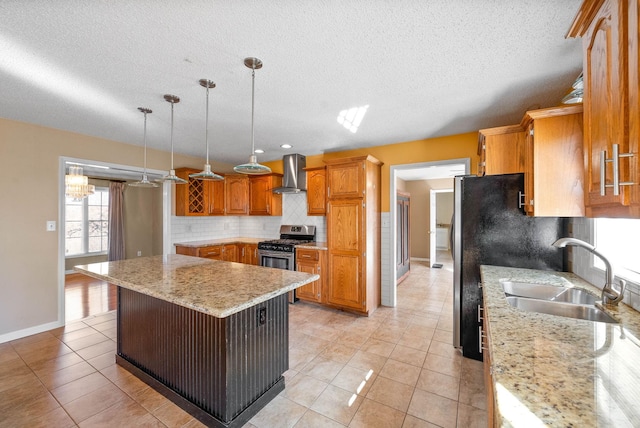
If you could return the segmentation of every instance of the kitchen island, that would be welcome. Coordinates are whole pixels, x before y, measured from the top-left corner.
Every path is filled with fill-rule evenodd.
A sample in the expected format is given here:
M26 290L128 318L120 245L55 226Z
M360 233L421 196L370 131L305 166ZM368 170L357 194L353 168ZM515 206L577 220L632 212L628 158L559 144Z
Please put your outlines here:
M208 426L225 427L241 427L284 388L283 372L288 369L288 292L307 283L319 279L317 275L179 255L168 255L76 266L77 271L118 285L117 335L116 362L148 383Z
M501 283L506 280L580 288L600 297L600 290L572 273L489 266L481 266L487 344L484 358L490 365L484 376L490 383L487 389L493 391L489 404L490 417L493 398L493 417L488 426L512 427L640 427L640 408L637 404L640 387L640 313L623 303L616 306L606 306L605 310L620 323L604 323L524 311L508 305Z

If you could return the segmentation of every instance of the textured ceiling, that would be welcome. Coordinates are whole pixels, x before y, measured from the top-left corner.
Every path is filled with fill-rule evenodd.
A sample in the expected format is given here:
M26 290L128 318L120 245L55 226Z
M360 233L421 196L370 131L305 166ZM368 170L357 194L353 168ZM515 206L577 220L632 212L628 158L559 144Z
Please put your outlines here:
M265 150L258 160L276 160L288 152L312 154L470 132L483 128L518 123L526 108L556 106L581 70L580 41L563 38L579 6L581 0L423 0L391 1L362 0L238 1L54 0L42 1L5 0L0 3L0 117L141 145L142 141L142 114L136 110L140 105L154 110L148 121L148 146L169 151L170 106L162 97L169 92L182 98L175 108L174 151L204 157L205 90L197 83L203 77L218 83L211 92L210 135L211 158L233 164L246 162L251 150L251 71L242 64L246 56L257 56L265 66L256 72L255 146ZM357 133L345 129L336 120L341 110L369 105ZM280 149L282 143L293 144L293 149Z

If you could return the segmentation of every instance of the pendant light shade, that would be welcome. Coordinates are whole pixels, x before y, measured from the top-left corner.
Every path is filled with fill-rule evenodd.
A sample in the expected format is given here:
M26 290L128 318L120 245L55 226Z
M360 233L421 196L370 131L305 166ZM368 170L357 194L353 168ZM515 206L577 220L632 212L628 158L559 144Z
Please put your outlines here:
M252 147L251 151L251 155L248 163L234 167L234 171L244 174L257 175L272 173L269 167L257 163L257 158L255 155L254 128L254 116L255 94L255 70L262 68L263 64L261 60L253 57L249 57L244 60L245 66L252 69L252 101L251 134L251 143Z
M206 88L206 110L205 133L206 157L206 162L204 166L204 170L199 173L191 174L188 176L191 178L200 180L219 181L224 180L224 177L221 176L212 172L209 162L208 128L209 110L209 89L213 89L216 85L213 81L205 79L200 79L199 82L200 85Z
M65 176L65 196L74 198L74 200L79 200L95 193L95 186L88 183L88 177L83 175L83 168L78 165L70 165L68 172Z
M174 117L174 104L180 102L180 98L174 95L164 94L164 99L171 104L171 133L170 137L171 147L171 168L168 175L161 178L162 181L169 181L173 182L177 184L187 184L187 181L175 175L175 172L173 160L173 139Z
M144 114L144 131L143 135L144 149L144 166L143 175L141 180L133 183L129 183L129 186L138 187L148 188L152 188L159 187L157 183L149 181L147 174L147 147L146 143L147 127L147 114L152 113L152 110L147 108L139 107L138 110Z

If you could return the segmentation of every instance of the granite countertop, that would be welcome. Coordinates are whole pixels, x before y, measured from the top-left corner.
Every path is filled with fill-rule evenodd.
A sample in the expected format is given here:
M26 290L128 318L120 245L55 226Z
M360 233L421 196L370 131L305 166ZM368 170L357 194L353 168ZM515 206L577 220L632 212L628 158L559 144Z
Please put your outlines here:
M571 273L488 266L481 266L485 315L488 324L488 339L493 373L492 377L496 401L495 416L499 427L594 427L598 426L617 427L640 427L640 407L637 403L640 389L640 313L622 303L617 306L606 306L605 311L618 320L620 324L607 324L524 311L510 306L507 302L500 281L506 279L582 288L600 297L600 290Z
M223 318L287 292L318 279L318 275L231 262L226 262L188 256L170 254L165 256L143 257L112 262L106 262L75 266L75 270L110 283L211 315L219 318Z
M226 238L212 239L193 241L182 242L172 244L175 246L180 246L197 248L215 245L228 244L238 243L251 244L257 244L260 242L270 239L277 239L275 238L260 238L238 237L233 238Z
M300 244L296 245L295 248L311 249L320 250L328 250L328 247L326 242L308 242L310 243Z

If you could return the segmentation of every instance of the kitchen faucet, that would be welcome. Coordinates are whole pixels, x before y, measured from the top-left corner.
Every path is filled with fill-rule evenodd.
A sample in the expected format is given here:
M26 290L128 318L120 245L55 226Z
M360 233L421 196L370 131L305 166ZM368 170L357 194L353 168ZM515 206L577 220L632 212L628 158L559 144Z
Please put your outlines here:
M620 279L620 291L616 291L613 287L614 281L614 274L611 264L606 257L596 250L594 246L581 240L574 238L560 238L551 245L562 249L568 245L581 247L586 249L601 259L605 265L605 269L606 281L602 290L602 299L604 304L611 304L615 305L623 299L626 281Z

